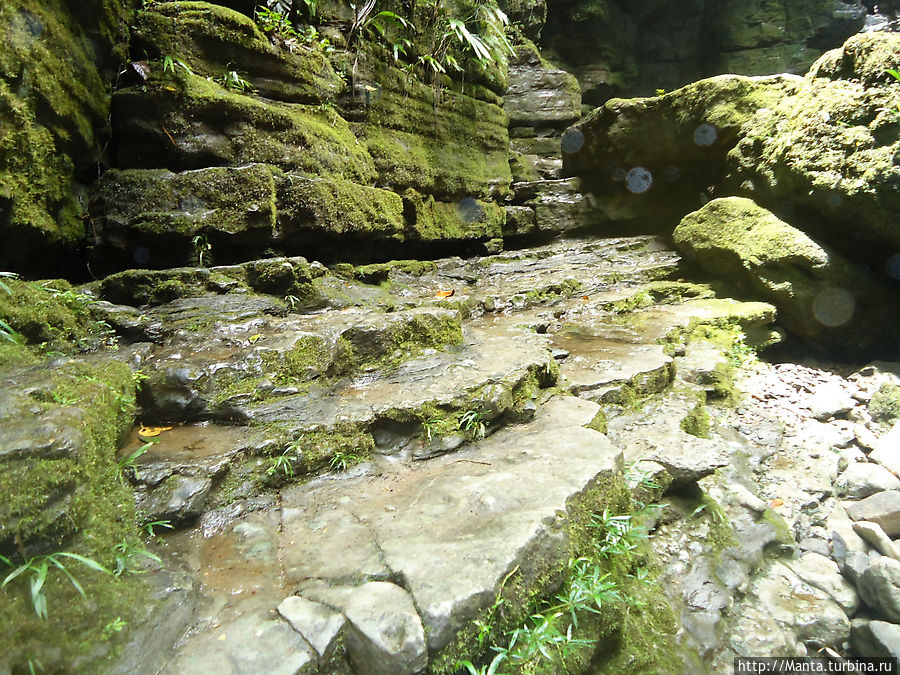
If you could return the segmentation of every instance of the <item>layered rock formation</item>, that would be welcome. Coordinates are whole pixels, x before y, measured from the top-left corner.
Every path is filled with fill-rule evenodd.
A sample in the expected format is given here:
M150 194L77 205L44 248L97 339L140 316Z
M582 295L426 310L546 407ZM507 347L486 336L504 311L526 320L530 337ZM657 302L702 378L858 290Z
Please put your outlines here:
M612 99L571 129L585 138L581 150L564 155L565 173L578 175L597 198L597 219L642 230L670 231L691 211L676 231L676 243L714 274L746 286L748 269L757 293L781 306L786 323L799 316L789 305L799 302L810 317L820 293L833 294L820 300L832 308L841 304L849 313L841 318L821 316L804 327L795 323L791 329L809 340L832 344L848 355L878 345L894 348L897 337L892 315L900 249L894 224L898 141L897 82L888 72L898 62L898 39L894 33L871 33L852 37L843 47L824 54L804 78L785 76L767 78L719 77L702 80L665 95L643 99ZM785 222L781 235L752 233L759 207L747 202L708 199L732 195L747 196ZM750 252L770 235L777 241L807 242L819 251L811 258L792 249ZM788 265L766 282L759 265L783 266ZM845 270L829 280L820 274L825 268ZM845 339L849 330L865 340ZM743 238L744 244L736 248L729 243ZM832 342L826 334L845 335ZM781 302L770 294L784 294Z

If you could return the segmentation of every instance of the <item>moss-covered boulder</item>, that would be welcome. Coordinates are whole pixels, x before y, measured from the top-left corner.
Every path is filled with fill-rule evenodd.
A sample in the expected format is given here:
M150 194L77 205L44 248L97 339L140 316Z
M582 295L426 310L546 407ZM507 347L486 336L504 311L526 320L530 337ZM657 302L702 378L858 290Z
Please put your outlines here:
M174 173L164 169L113 170L106 172L99 182L93 204L97 266L109 268L114 262L111 256L122 266L160 267L193 263L209 263L215 253L225 247L259 251L271 245L275 225L276 187L272 168L258 164L232 168L218 167ZM205 260L197 259L204 253ZM205 239L193 241L198 236ZM210 250L200 250L208 245Z
M897 336L896 315L886 293L869 280L865 271L748 199L737 197L715 199L684 218L673 233L676 245L684 255L718 278L730 281L752 294L777 306L780 320L788 329L808 342L839 350L842 355L857 354L885 345L893 345Z
M276 237L280 245L295 248L327 238L333 241L342 236L347 244L352 240L394 240L402 238L406 225L403 202L400 196L390 191L361 185L337 178L314 178L298 174L286 174L279 180L278 197L278 223Z
M877 269L883 271L886 258L900 251L900 230L895 221L900 202L900 84L885 71L900 64L900 35L874 33L850 38L842 49L827 53L813 67L802 86L754 115L741 130L742 139L729 154L726 190L749 197L775 211L790 215L815 237L827 239L844 251L865 259Z
M166 168L179 171L213 166L261 163L323 175L334 175L368 184L376 177L372 160L342 117L331 108L274 101L231 89L219 83L178 68L175 75L152 77L145 84L120 90L113 97L113 127L117 138L116 159L121 168Z
M611 99L565 133L563 144L564 173L582 177L584 188L601 196L600 207L608 220L637 223L643 228L671 230L683 215L701 206L704 192L721 178L727 153L738 140L741 128L759 109L772 107L784 94L798 87L798 79L783 77L754 78L724 75L699 81L667 94L649 98Z
M131 4L123 0L100 2L71 3L60 0L11 0L0 5L0 22L5 27L3 47L0 51L0 235L0 268L22 270L33 268L47 270L56 265L82 243L85 233L82 187L95 175L102 142L96 131L104 126L108 110L108 94L101 67L113 60L111 52L121 28L126 28Z
M400 191L409 187L443 200L459 199L468 196L480 198L506 196L511 178L507 155L509 142L506 116L499 96L487 88L476 85L463 86L448 82L448 87L436 88L393 66L376 65L370 60L363 60L359 67L356 96L357 114L363 118L355 129L371 155L378 171L378 185Z
M134 56L158 61L167 56L186 65L198 74L210 77L219 77L227 70L235 70L265 97L279 100L304 103L319 103L334 99L344 86L342 78L336 74L319 43L296 44L294 49L283 49L261 33L252 19L246 15L219 5L203 2L163 2L153 4L148 10L140 13L135 26L133 45Z
M536 46L531 41L524 41L516 47L516 56L511 60L509 68L509 86L504 96L504 104L511 126L565 126L577 120L581 115L581 91L576 77L542 58Z

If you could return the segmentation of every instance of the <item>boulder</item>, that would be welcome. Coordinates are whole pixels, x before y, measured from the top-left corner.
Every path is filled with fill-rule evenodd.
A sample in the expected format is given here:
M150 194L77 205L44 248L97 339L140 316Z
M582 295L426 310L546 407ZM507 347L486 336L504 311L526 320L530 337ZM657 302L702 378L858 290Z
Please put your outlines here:
M563 174L581 176L585 189L601 196L602 212L607 220L622 221L658 231L671 230L684 215L702 206L708 188L718 182L726 155L738 140L741 127L761 108L772 107L781 96L799 86L799 78L779 77L757 78L723 75L698 81L670 93L650 98L612 99L590 113L568 131L580 141L563 153Z
M881 526L888 536L893 537L900 535L900 491L891 490L877 493L858 502L845 504L849 517L855 521L865 520L876 523Z
M900 658L900 625L883 621L872 621L864 619L856 619L851 624L851 634L850 643L855 653L867 657L891 658L896 659Z
M896 122L896 99L897 81L885 72L896 67L900 56L900 37L895 33L867 33L850 38L842 48L826 53L813 65L802 86L759 111L741 128L741 140L729 154L725 190L746 196L781 213L802 216L804 229L814 238L825 239L868 261L877 272L891 274L887 261L900 250L900 236L894 216L900 204L900 170L896 158L900 138Z
M894 623L900 622L900 562L888 557L882 557L868 566L859 578L858 589L863 601L880 616Z
M900 490L900 479L880 465L872 462L853 462L839 476L835 486L839 496L844 496L854 499L862 499L885 490Z
M535 45L528 40L515 47L516 55L509 61L509 86L504 96L504 105L511 126L557 127L570 125L581 116L581 98L579 84L574 76L543 59Z
M728 197L714 200L684 217L674 232L675 244L683 254L709 272L730 281L778 307L780 320L791 331L807 341L847 353L869 350L888 341L896 331L896 323L886 304L886 295L868 279L865 271L747 198Z

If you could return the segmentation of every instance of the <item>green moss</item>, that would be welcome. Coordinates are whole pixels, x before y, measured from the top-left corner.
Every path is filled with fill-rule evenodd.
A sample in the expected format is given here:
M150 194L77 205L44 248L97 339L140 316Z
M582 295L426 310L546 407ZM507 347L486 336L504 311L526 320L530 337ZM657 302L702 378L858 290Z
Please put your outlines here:
M873 419L878 422L886 424L891 424L900 417L900 386L893 384L887 383L882 385L872 397L869 403L868 407Z
M93 161L97 144L93 129L102 127L108 111L107 90L96 63L107 55L96 53L99 44L92 44L88 34L101 33L109 40L126 12L124 2L108 2L103 11L87 15L77 12L60 0L22 0L0 5L0 22L6 27L4 47L0 52L0 171L0 227L6 242L29 247L40 241L73 244L84 237L83 209L77 197L74 181L75 165ZM16 260L32 257L34 251L24 248L17 251Z
M333 111L317 106L271 101L231 91L203 77L188 74L177 68L174 81L150 79L143 87L120 90L114 96L114 103L120 116L120 154L152 166L162 165L189 168L192 161L182 154L182 144L189 144L191 153L203 151L205 163L239 165L250 163L262 163L315 175L342 178L364 184L374 182L375 170L368 152L357 140L346 121ZM198 148L197 124L204 123L218 129L223 119L229 120L228 133L203 137L209 144Z
M710 439L710 419L705 400L698 402L684 418L680 421L680 428L686 433L699 438Z
M608 430L608 421L606 413L600 408L589 423L585 426L590 429L606 434Z
M280 207L278 218L280 237L289 239L293 236L308 238L320 234L335 236L342 235L372 238L403 240L406 228L403 201L397 194L384 190L366 186L337 178L312 178L296 174L286 174L279 183L278 199Z
M494 203L467 198L457 203L438 202L432 196L424 197L414 190L408 190L402 195L407 208L413 215L409 238L428 241L446 239L489 239L501 236L506 216L505 209Z
M158 59L167 55L185 62L193 71L205 76L220 76L227 66L236 70L266 97L288 101L307 102L331 100L343 87L343 81L334 71L322 49L314 43L292 50L274 44L259 31L251 18L228 8L204 2L160 2L140 14L135 26L135 45L136 57Z
M561 282L555 283L529 290L525 294L526 302L533 304L545 304L556 301L562 298L568 298L579 292L582 288L584 284L573 278L566 278Z
M24 338L26 344L48 350L69 353L86 350L98 346L109 331L109 327L96 321L91 315L90 306L93 300L90 296L77 291L65 280L51 280L43 282L26 282L18 280L5 281L11 291L10 295L0 290L0 318Z
M60 443L61 451L5 462L0 470L0 489L6 497L0 507L0 548L18 562L13 539L25 547L28 556L38 552L74 551L114 569L116 564L115 546L124 540L136 542L137 530L132 493L119 475L115 454L119 439L133 423L135 386L131 370L120 362L71 362L46 371L46 388L36 388L32 395L31 414L37 406L43 414L68 421L66 425L77 430L67 451L65 440ZM87 665L109 656L103 633L104 626L117 617L129 622L141 605L141 587L135 580L121 579L115 581L72 563L69 568L84 585L89 601L83 601L59 573L47 582L50 620L41 623L31 608L25 583L14 582L6 591L7 602L0 603L0 618L8 628L0 637L0 651L9 662L24 667L27 658L38 658L48 670L95 670ZM16 409L2 423L5 429L15 428Z
M108 236L114 231L117 237L128 236L142 242L144 237L166 237L166 246L170 248L174 239L183 249L182 261L187 262L191 255L190 239L197 234L224 236L261 231L263 236L275 228L275 184L272 168L260 165L238 167L214 167L180 173L175 173L162 169L108 170L99 181L96 197L97 210L103 213L103 226Z
M758 518L758 522L767 523L774 529L776 536L776 543L786 550L793 550L796 544L796 541L790 528L784 518L768 507Z

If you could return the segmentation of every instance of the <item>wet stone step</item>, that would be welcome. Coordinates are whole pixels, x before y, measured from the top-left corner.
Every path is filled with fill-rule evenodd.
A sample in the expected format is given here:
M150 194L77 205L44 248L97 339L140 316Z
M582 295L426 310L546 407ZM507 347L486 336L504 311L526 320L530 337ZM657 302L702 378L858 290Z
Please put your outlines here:
M244 515L208 538L193 530L169 539L166 547L199 573L200 597L195 622L164 672L177 673L198 665L204 653L215 662L217 673L240 673L247 664L270 663L291 653L292 672L305 672L301 657L326 670L340 663L358 673L417 673L427 666L448 665L475 648L475 636L465 631L480 612L494 604L498 594L524 583L533 593L547 593L554 574L578 551L573 532L606 504L621 479L622 455L602 434L587 428L599 409L596 404L573 397L554 397L541 406L531 423L508 426L456 453L425 462L407 463L378 459L347 474L326 476L283 490L276 509ZM528 610L519 594L509 592L504 608L524 620Z

